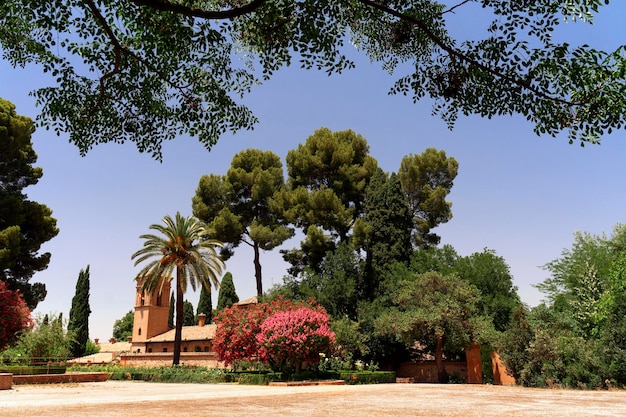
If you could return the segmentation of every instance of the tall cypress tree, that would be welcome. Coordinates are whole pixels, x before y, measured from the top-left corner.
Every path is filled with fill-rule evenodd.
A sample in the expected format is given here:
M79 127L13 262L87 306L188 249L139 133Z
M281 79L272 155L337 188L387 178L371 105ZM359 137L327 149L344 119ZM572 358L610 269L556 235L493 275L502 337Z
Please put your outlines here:
M227 272L222 279L218 295L218 299L217 310L220 311L227 307L229 307L238 302L239 302L239 298L236 292L235 287L233 282L233 278L231 272Z
M376 297L379 287L392 263L397 261L408 264L412 253L411 232L413 224L411 214L398 177L394 172L389 179L379 167L375 172L366 190L365 213L364 218L367 225L366 254L366 266L365 281L361 289L363 298L371 300Z
M199 300L196 312L197 315L202 314L206 314L206 324L211 323L213 319L212 312L212 295L210 289L207 291L204 286L202 286Z
M75 294L72 300L72 304L69 315L68 331L73 336L70 348L72 356L77 357L84 355L86 348L87 341L89 340L89 316L91 312L89 304L89 297L90 285L89 280L90 274L88 265L85 270L80 271L76 286Z
M195 318L193 305L190 301L186 300L185 300L183 304L183 326L193 326L195 323Z
M168 318L168 325L170 329L174 328L175 327L174 322L175 302L174 291L172 291L171 294L169 307Z

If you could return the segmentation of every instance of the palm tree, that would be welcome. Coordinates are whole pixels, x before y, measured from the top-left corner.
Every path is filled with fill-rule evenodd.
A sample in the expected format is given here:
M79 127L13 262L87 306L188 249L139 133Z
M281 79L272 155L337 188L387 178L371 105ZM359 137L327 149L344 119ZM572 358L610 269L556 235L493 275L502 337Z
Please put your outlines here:
M145 261L150 260L138 274L136 280L141 280L143 290L150 294L162 291L164 281L163 276L170 280L176 268L176 314L174 352L173 365L178 365L180 361L180 356L183 321L183 298L189 284L195 290L200 285L209 290L212 282L216 289L219 285L219 280L225 265L215 249L222 246L221 242L210 239L204 239L206 232L206 225L193 217L184 217L178 212L174 220L167 214L163 219L164 224L153 224L148 228L159 232L164 236L158 236L150 234L141 235L140 238L145 239L143 247L132 255L131 259L135 259L135 266Z

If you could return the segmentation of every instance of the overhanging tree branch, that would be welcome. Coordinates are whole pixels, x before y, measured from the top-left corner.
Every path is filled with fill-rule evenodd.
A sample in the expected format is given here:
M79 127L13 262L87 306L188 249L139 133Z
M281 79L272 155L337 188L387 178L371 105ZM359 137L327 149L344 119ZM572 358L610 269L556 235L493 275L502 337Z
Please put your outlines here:
M212 11L195 8L173 3L163 0L132 0L133 3L139 6L143 6L162 11L171 12L187 16L208 19L229 19L241 16L253 12L264 4L267 0L255 0L244 6L233 9L221 11Z
M554 96L533 86L528 79L521 79L510 76L486 65L470 57L447 44L428 27L424 21L405 14L374 1L370 0L358 0L360 3L371 7L410 23L415 26L421 31L436 45L449 55L452 60L457 59L467 63L496 77L502 80L530 91L537 96L547 100L559 103L571 107L586 104L583 102L575 102Z

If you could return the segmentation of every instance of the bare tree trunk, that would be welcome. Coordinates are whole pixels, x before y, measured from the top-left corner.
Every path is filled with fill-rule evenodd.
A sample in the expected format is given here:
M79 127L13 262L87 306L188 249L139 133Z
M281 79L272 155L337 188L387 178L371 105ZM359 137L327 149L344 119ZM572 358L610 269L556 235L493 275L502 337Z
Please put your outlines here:
M257 243L254 243L253 247L254 251L254 260L255 274L257 290L257 294L259 298L263 295L262 282L262 277L260 259L259 247Z
M435 363L436 361L438 381L440 383L447 383L447 376L443 362L443 336L437 335L436 338Z
M176 275L176 308L175 331L173 365L179 365L180 361L181 346L182 336L182 330L184 317L183 316L183 293L181 285L182 279L183 269L177 266Z

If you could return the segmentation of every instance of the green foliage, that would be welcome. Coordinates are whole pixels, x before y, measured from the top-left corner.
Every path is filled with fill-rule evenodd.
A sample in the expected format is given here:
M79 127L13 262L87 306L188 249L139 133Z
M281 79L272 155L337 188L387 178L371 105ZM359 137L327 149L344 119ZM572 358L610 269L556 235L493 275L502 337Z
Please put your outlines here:
M58 360L66 360L72 356L70 349L71 344L74 338L72 334L66 330L66 326L61 315L49 314L49 324L44 324L43 317L39 316L35 318L35 326L26 330L21 334L16 344L2 353L3 356L14 359L21 357L40 358L55 358Z
M233 157L230 168L225 176L209 175L202 176L192 202L194 215L206 223L209 231L208 236L226 243L221 253L226 260L241 243L253 247L256 284L258 297L263 295L260 255L260 250L272 250L294 235L293 229L288 226L281 216L280 206L272 203L274 198L283 188L284 184L282 163L277 155L270 151L263 151L255 149L248 149L238 153Z
M163 218L164 225L158 224L151 225L150 229L160 232L161 236L147 234L140 236L144 241L143 248L135 252L131 257L137 265L147 261L135 279L141 284L142 290L152 294L162 291L162 286L165 280L171 277L176 270L176 315L173 365L179 365L184 310L183 303L183 296L189 284L194 291L199 285L208 287L212 283L217 287L219 283L218 279L224 268L224 263L217 254L216 247L221 247L221 243L213 239L204 239L208 233L206 225L192 217L185 217L177 213L174 220L168 215ZM193 307L190 314L193 316Z
M481 294L480 309L484 315L491 317L496 330L504 331L510 323L514 310L520 306L521 302L517 293L517 289L513 284L513 279L509 267L504 259L496 254L494 250L485 249L481 252L477 252L465 257L458 257L453 268L460 277L478 288Z
M502 359L506 367L509 374L517 381L521 381L521 376L530 361L529 349L530 345L534 338L534 332L526 316L526 309L521 305L513 314L512 320L509 327L502 336L500 342L500 348L498 352Z
M29 283L35 273L46 269L51 257L50 253L39 254L40 246L57 235L56 219L52 217L52 211L45 205L29 200L23 190L27 187L37 184L43 173L41 168L32 166L38 158L32 146L31 136L34 131L33 123L29 117L17 115L13 104L0 98L0 173L0 280L4 281L11 291L19 290L29 309L33 309L46 297L46 286L42 283ZM4 35L0 35L0 44Z
M408 202L409 209L413 217L414 241L417 246L437 245L441 238L430 230L452 218L451 203L445 200L451 189L455 178L458 172L458 163L453 157L446 157L445 151L438 151L433 148L428 148L420 155L408 155L402 159L398 175Z
M574 233L574 241L571 249L566 249L562 251L561 257L546 264L544 268L551 273L551 277L536 286L539 290L546 294L548 301L557 306L565 308L572 306L576 307L576 315L585 315L585 311L594 312L597 308L597 303L600 295L608 285L609 271L619 252L615 250L613 240L619 238L620 232L619 224L615 229L614 235L610 237L603 235L594 235L578 232ZM586 290L593 289L593 295ZM586 297L591 296L591 298L584 299L580 296ZM585 320L590 320L589 316Z
M84 355L87 344L89 340L89 316L91 312L89 304L89 294L90 284L89 280L90 274L88 265L85 270L80 271L76 286L75 294L72 300L72 304L69 315L68 332L73 333L73 339L70 348L71 353L75 357L79 357Z
M206 317L205 320L207 324L212 323L213 319L212 295L210 289L207 290L204 286L202 286L199 299L198 305L196 311L196 322L197 320L197 316L204 313ZM223 277L222 281L221 285L223 285Z
M218 301L216 310L219 312L228 307L230 307L236 303L239 302L239 298L236 292L233 280L232 274L229 272L227 272L222 279L218 295Z
M357 320L357 312L359 289L359 284L363 282L363 262L357 253L346 243L340 243L335 250L326 254L317 273L307 268L299 277L284 277L283 293L293 299L305 300L314 297L334 319L346 317L352 320Z
M624 323L626 299L625 291L626 264L625 227L619 223L610 236L577 232L571 249L564 250L559 258L545 265L552 276L538 286L548 297L549 304L542 304L532 309L528 317L529 329L515 324L507 332L507 336L513 336L513 341L508 347L511 352L505 354L519 376L519 382L525 385L536 386L554 385L572 387L600 388L609 385L623 386L626 382L626 370L624 366L626 355L626 327Z
M95 344L90 338L86 343L84 355L90 355L95 354L100 352L101 348L100 346Z
M621 384L626 384L626 324L624 320L626 316L626 252L622 251L612 267L609 276L610 284L610 288L601 299L598 320L602 327L598 333L603 347L602 352L602 357L607 368L607 374L610 379Z
M560 334L544 330L537 330L533 341L528 348L529 361L523 369L518 382L526 386L544 387L585 388L603 388L605 380L602 376L602 365L601 360L596 353L599 347L597 341L587 340L580 337L566 334Z
M5 0L0 6L0 45L4 56L14 67L34 63L54 77L54 85L32 92L42 107L40 122L60 133L67 132L83 154L99 143L133 141L139 150L160 158L162 142L182 135L196 136L209 149L224 132L251 128L257 120L248 108L238 102L255 85L297 60L303 69L318 69L332 75L354 66L344 45L346 40L391 74L402 63L413 71L398 78L390 92L410 96L415 102L427 96L434 101L434 111L452 127L459 114L488 116L520 114L534 124L536 133L555 136L567 130L570 140L596 141L601 135L623 127L625 114L624 95L625 54L623 46L612 52L555 42L552 34L562 21L592 22L601 1L578 0L559 3L482 1L483 8L470 7L472 2L463 2L453 7L460 20L492 23L476 27L470 40L451 37L445 4L420 0L389 4L363 0L347 3L325 0L254 2L249 4L193 1L181 3L112 1L104 3L69 0L59 4L26 0Z
M113 338L117 340L123 341L127 339L132 336L133 327L134 321L134 313L131 309L121 318L115 321L112 333Z

